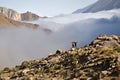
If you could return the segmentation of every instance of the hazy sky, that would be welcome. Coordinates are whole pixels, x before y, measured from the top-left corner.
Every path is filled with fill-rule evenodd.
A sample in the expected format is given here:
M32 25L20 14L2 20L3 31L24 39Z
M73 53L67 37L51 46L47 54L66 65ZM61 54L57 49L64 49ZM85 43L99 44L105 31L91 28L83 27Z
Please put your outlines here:
M98 0L0 0L0 6L5 7L11 8L17 10L19 12L24 12L29 11L39 14L37 15L46 16L53 16L61 14L65 14L70 13L76 10L77 9L82 8L95 2L96 1Z

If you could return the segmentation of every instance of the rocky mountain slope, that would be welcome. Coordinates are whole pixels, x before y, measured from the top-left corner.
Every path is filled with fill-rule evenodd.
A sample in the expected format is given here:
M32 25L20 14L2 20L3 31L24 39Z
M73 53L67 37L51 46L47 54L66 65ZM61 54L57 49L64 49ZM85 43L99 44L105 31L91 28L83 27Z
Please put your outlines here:
M17 21L11 19L2 14L0 14L0 29L4 28L8 28L19 27L26 27L35 29L39 27L39 29L43 30L44 32L48 34L52 33L52 30L45 28L44 28L37 24L29 23Z
M46 58L38 59L30 61L25 61L20 65L18 65L14 68L9 68L7 67L3 69L0 73L0 80L120 80L120 36L113 35L109 36L103 35L101 35L98 37L88 45L83 47L77 48L72 48L69 50L57 50L55 54L51 54L47 57Z
M104 10L107 10L116 9L120 8L120 0L98 0L97 2L85 8L81 9L79 9L72 13L79 13L84 12L82 13L92 12L96 12Z
M16 11L15 10L3 7L0 7L0 13L5 15L7 17L11 19L19 21L26 20L26 21L37 20L41 17L35 14L30 12L23 13L19 13Z
M7 26L11 27L24 26L32 28L36 28L40 25L29 23L21 22L13 20L9 18L2 14L0 14L0 28Z

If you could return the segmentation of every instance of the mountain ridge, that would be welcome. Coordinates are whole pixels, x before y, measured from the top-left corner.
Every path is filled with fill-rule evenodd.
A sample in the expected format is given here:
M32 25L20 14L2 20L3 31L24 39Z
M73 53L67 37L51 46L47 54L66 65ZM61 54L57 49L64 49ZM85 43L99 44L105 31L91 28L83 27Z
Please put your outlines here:
M82 9L79 9L73 12L74 13L92 13L105 10L117 9L120 8L120 4L119 6L120 2L120 0L99 0L93 4ZM101 7L101 5L102 5L102 6Z

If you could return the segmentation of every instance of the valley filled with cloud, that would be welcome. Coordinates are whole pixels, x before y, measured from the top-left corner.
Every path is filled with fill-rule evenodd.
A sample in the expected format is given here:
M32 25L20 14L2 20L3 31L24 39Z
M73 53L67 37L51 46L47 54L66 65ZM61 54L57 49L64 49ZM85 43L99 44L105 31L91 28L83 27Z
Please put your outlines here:
M71 14L58 16L49 18L41 19L40 19L31 23L36 23L40 25L42 27L47 28L52 30L52 33L48 34L40 29L39 28L35 29L25 28L24 27L20 28L9 28L1 29L0 32L0 53L2 53L0 57L0 63L1 63L0 67L11 66L13 66L20 63L25 60L32 60L32 59L45 57L50 53L56 53L54 52L58 49L70 49L71 47L71 42L74 41L78 42L78 47L88 44L99 35L102 34L110 35L113 34L120 35L120 9L113 9L115 10L103 11L102 11L94 13L85 13Z

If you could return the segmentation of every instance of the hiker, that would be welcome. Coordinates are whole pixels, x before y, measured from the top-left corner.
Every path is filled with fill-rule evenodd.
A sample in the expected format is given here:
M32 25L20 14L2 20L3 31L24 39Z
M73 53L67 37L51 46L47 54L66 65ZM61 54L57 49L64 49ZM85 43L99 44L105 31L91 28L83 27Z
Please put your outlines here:
M77 48L77 42L72 42L72 48Z

